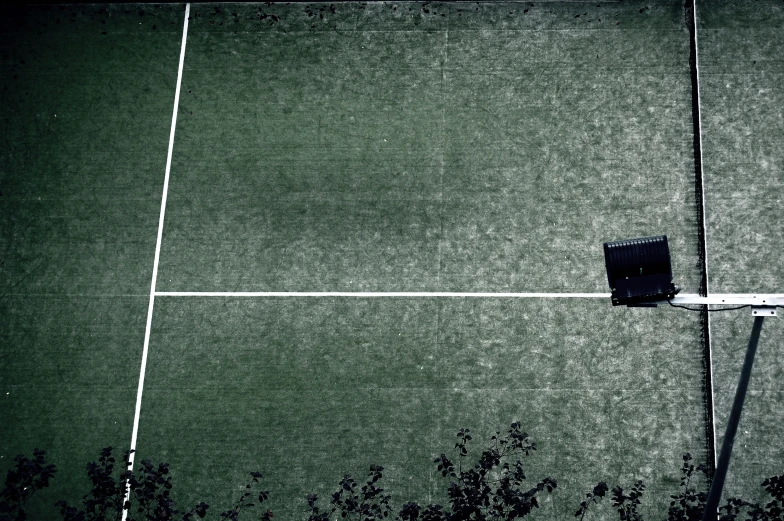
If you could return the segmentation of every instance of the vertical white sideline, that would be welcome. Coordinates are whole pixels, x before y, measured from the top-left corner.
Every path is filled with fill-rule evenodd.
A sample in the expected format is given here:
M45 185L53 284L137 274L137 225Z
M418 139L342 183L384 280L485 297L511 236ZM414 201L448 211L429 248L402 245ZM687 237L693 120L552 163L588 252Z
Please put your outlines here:
M703 252L705 275L705 285L706 297L709 293L708 255L707 238L707 222L705 188L705 171L703 158L702 141L701 104L699 62L698 27L697 19L698 15L697 10L697 0L693 0L693 30L695 45L695 64L694 62L696 80L697 104L697 116L699 124L699 139L700 145L699 150L702 173L701 180L701 207L703 219L705 224L704 229L705 236L703 242ZM715 399L713 375L712 354L711 317L707 312L708 344L708 363L711 369L710 374L711 404L712 404L711 417L713 420L713 433L714 461L718 460L717 448L716 447L717 436L715 422Z
M161 204L154 261L145 332L134 417L130 447L132 451L136 449L142 397L148 354L155 297L163 228L165 215L173 149L178 110L187 37L190 4L186 3L183 30L172 118ZM129 461L129 468L133 468L135 452L132 452ZM122 521L126 521L127 511L123 510ZM130 490L126 488L125 500L127 502Z

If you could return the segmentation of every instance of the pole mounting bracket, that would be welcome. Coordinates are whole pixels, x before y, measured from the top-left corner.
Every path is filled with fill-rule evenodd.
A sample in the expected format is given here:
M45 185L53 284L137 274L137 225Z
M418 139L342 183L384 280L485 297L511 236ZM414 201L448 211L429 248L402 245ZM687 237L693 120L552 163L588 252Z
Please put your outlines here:
M776 307L774 306L752 306L752 316L777 316Z

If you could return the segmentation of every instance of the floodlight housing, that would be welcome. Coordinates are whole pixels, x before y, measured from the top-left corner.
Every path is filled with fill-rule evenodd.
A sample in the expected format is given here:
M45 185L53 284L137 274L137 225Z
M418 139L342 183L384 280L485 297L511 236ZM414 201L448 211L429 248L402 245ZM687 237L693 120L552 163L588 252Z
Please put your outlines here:
M605 261L609 285L612 292L612 302L613 306L624 305L635 306L673 298L679 290L673 283L669 248L666 235L604 243Z

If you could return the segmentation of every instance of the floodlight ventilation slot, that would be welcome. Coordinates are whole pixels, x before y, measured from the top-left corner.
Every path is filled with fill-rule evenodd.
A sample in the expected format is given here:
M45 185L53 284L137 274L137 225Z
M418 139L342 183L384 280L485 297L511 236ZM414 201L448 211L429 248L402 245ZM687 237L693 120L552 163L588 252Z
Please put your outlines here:
M612 292L612 302L613 306L624 305L637 306L656 305L652 302L673 298L679 290L673 283L669 248L666 235L603 243L609 285Z

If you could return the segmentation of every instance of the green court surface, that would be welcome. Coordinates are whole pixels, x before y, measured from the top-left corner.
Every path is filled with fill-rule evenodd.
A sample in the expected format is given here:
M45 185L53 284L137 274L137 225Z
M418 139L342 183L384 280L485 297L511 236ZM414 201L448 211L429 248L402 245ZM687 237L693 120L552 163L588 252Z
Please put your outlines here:
M523 13L523 4L455 4L425 7L412 3L363 5L348 3L309 18L303 4L263 6L263 13L280 15L281 22L260 22L256 5L223 8L195 5L191 19L160 269L160 290L223 291L230 289L277 291L604 291L601 243L621 237L645 235L653 222L673 239L676 265L686 290L696 291L697 259L688 52L682 9L673 4L645 10L618 4L582 6L550 3ZM656 52L645 52L656 41Z
M780 441L784 432L781 420L784 415L784 392L781 382L784 371L782 359L784 329L779 311L779 317L765 319L756 355L749 388L733 450L733 457L728 474L725 495L731 495L763 501L770 501L760 485L765 478L780 474L784 460L784 449ZM751 313L747 310L715 314L712 318L714 375L717 440L719 448L723 438L753 321Z
M700 10L700 53L704 135L704 151L708 229L709 265L712 291L729 293L780 292L784 284L784 265L780 262L784 232L780 216L784 194L784 114L782 110L784 67L779 50L783 42L784 6L774 2L757 2L755 6L719 1L706 3Z
M157 300L138 449L170 461L191 502L207 496L228 508L245 471L262 470L272 497L270 508L286 520L302 517L307 492L319 492L327 498L345 472L361 476L373 462L387 468L386 486L400 506L405 500L444 500L446 484L435 478L433 458L452 449L457 429L469 426L482 446L512 419L518 419L537 440L538 450L529 460L529 478L557 477L561 486L542 512L543 518L568 518L583 496L599 479L645 480L656 502L647 506L652 513L665 509L668 493L677 487L679 461L683 450L705 457L699 316L666 310L654 315L644 310L608 310L608 302L589 300L556 301L544 299L376 299L334 298L307 299L161 298Z
M784 67L779 50L784 36L784 5L774 2L738 3L700 2L700 55L702 86L709 275L711 291L747 293L762 292L781 292L784 287L784 266L781 261L784 236L781 213L784 196L784 112L782 108ZM784 337L780 317L764 322L749 390L734 447L734 456L727 480L727 493L762 499L760 484L764 478L780 473L784 465L784 449L780 441L784 435L783 416ZM717 440L722 441L752 323L750 313L745 310L713 315L713 352Z
M45 450L61 471L33 508L32 519L44 519L55 512L51 505L59 498L78 499L88 488L84 467L105 446L127 447L132 424L146 316L165 161L182 28L181 6L147 7L142 18L134 6L45 6L25 8L3 8L0 12L0 194L0 470L4 475L17 454L31 455L35 446Z
M601 245L604 241L658 234L669 236L676 282L687 294L699 291L701 275L699 210L696 198L688 21L682 2L620 2L192 4L190 10L169 184L164 183L185 11L185 4L15 8L0 9L0 145L0 472L5 473L15 455L43 447L62 471L34 508L41 519L55 498L77 499L88 487L82 468L106 445L127 448L131 439L164 189L167 197L156 288L160 292L474 292L607 293ZM706 396L710 337L716 433L720 442L752 320L748 310L713 314L707 336L699 314L673 309L613 309L608 298L155 296L136 457L171 463L180 505L207 500L213 515L228 507L250 471L262 471L276 519L304 519L305 493L329 494L346 471L360 478L372 462L383 466L394 503L444 501L445 483L435 476L434 456L451 449L457 428L471 428L477 447L515 420L534 436L539 449L529 460L529 478L556 477L560 486L533 519L568 519L597 480L629 487L639 478L647 484L643 510L647 519L661 519L678 482L682 452L707 461L713 420ZM784 5L769 0L757 10L726 2L698 3L698 18L709 288L711 292L783 292L778 211L782 194L781 40ZM754 497L763 478L784 471L781 435L782 326L767 319L727 486L729 493Z

